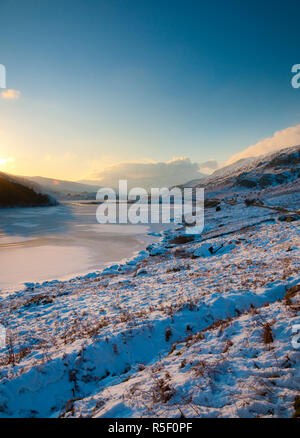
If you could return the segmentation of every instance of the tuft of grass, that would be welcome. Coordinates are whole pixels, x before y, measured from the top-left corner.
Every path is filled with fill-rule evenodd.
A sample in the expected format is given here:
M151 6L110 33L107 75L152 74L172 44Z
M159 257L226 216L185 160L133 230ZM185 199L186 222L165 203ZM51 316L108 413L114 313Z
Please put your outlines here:
M232 346L233 346L233 342L231 340L227 340L225 346L223 350L223 353L227 353Z
M76 401L81 400L78 398L71 398L73 399L69 399L64 406L62 412L59 416L59 418L63 418L66 414L70 413L73 417L75 414L75 407L74 405Z
M13 334L9 333L9 334L7 337L8 358L8 364L10 364L13 366L15 366L16 362L15 347L15 340Z
M24 307L28 307L32 305L50 304L53 303L53 298L50 297L46 295L38 295L32 297L24 303Z
M294 298L300 291L300 284L297 285L292 287L288 289L287 289L286 293L284 297L284 300L287 305L291 305L292 303L292 298Z
M184 358L181 362L180 367L182 369L186 366L187 362L186 358L185 360Z
M274 339L271 325L269 323L265 323L263 327L263 342L266 344L270 344L274 342Z
M172 331L170 327L167 327L165 333L165 338L166 342L170 342L169 341L172 335Z
M174 268L167 269L166 273L173 273L180 272L181 270L181 268L179 267L172 267Z
M154 404L162 402L162 403L166 403L171 399L174 394L174 389L170 386L171 385L164 380L166 379L157 379L154 386L152 388L152 399Z
M200 360L194 367L193 365L193 371L196 377L203 377L206 371L207 367L206 362L204 360Z

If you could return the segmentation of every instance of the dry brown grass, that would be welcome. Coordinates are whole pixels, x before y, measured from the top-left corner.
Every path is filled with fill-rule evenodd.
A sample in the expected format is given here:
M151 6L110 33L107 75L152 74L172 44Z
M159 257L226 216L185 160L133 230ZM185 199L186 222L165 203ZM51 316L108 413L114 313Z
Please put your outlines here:
M224 348L223 353L227 353L232 346L233 346L233 342L231 340L227 340Z
M104 317L99 320L95 321L80 321L79 318L75 318L72 324L68 328L61 336L62 341L66 344L71 344L76 340L80 338L91 338L98 335L101 330L106 327L110 324L109 318Z
M175 267L167 269L166 273L176 273L181 271L181 267Z
M161 379L156 379L155 383L152 388L152 399L153 403L166 403L172 398L174 394L174 390L168 382L164 379L160 378Z
M196 377L203 377L206 371L207 366L206 362L202 360L203 361L199 361L196 365L193 366L193 373L194 373Z
M287 305L293 305L292 300L300 291L300 284L295 286L294 286L290 288L286 291L286 293L284 297L284 300Z
M53 303L53 298L47 295L37 295L32 297L24 303L24 307L28 307L32 305L36 305L49 304Z
M268 322L263 325L263 334L262 339L263 337L263 342L266 344L270 344L274 342L274 338L271 325Z
M8 344L8 354L4 355L1 359L0 362L0 366L5 366L10 365L14 366L22 361L22 359L29 355L32 350L30 347L25 347L21 348L18 352L15 352L14 345L12 344Z

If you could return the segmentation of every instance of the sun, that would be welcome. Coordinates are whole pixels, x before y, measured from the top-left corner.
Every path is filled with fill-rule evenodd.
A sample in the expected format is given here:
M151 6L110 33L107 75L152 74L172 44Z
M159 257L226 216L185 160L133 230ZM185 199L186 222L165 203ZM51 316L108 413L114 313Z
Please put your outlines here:
M4 167L14 162L14 158L13 157L3 158L0 157L0 167Z

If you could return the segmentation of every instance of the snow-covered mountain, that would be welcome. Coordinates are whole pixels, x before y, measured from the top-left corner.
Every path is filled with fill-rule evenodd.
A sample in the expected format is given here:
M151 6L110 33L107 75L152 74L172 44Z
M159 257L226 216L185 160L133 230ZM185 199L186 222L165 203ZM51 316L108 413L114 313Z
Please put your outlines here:
M279 151L271 153L258 157L254 157L242 159L234 163L216 170L213 174L205 178L189 182L179 187L204 187L207 193L218 190L229 191L233 189L264 189L269 187L283 184L297 180L300 175L300 146L292 146L294 147L284 148Z
M243 159L230 165L217 170L210 176L205 179L205 186L210 188L222 185L235 185L248 188L259 188L263 189L267 187L286 183L297 179L300 174L300 146L294 146L289 148L285 148L279 151L255 158L249 158Z

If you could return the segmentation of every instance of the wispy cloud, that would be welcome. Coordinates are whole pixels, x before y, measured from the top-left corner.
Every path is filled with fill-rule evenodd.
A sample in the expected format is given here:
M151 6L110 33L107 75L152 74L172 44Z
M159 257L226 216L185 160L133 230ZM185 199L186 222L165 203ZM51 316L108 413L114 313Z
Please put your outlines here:
M20 96L21 92L18 90L10 89L6 89L1 92L0 95L2 99L11 100L17 100Z
M262 140L255 144L250 146L241 152L234 155L226 162L226 166L227 165L231 164L241 159L250 157L254 157L262 155L288 147L298 145L300 144L300 124L290 127L280 131L275 132L273 136Z
M210 174L217 169L218 169L218 162L214 159L207 161L199 164L199 169L202 173L209 174Z
M118 183L120 179L127 179L129 187L145 187L143 188L170 186L186 182L201 177L199 163L193 162L188 157L178 157L166 162L159 162L147 160L140 162L125 162L116 164L108 167L102 171L92 176L98 180L101 186L118 187Z

